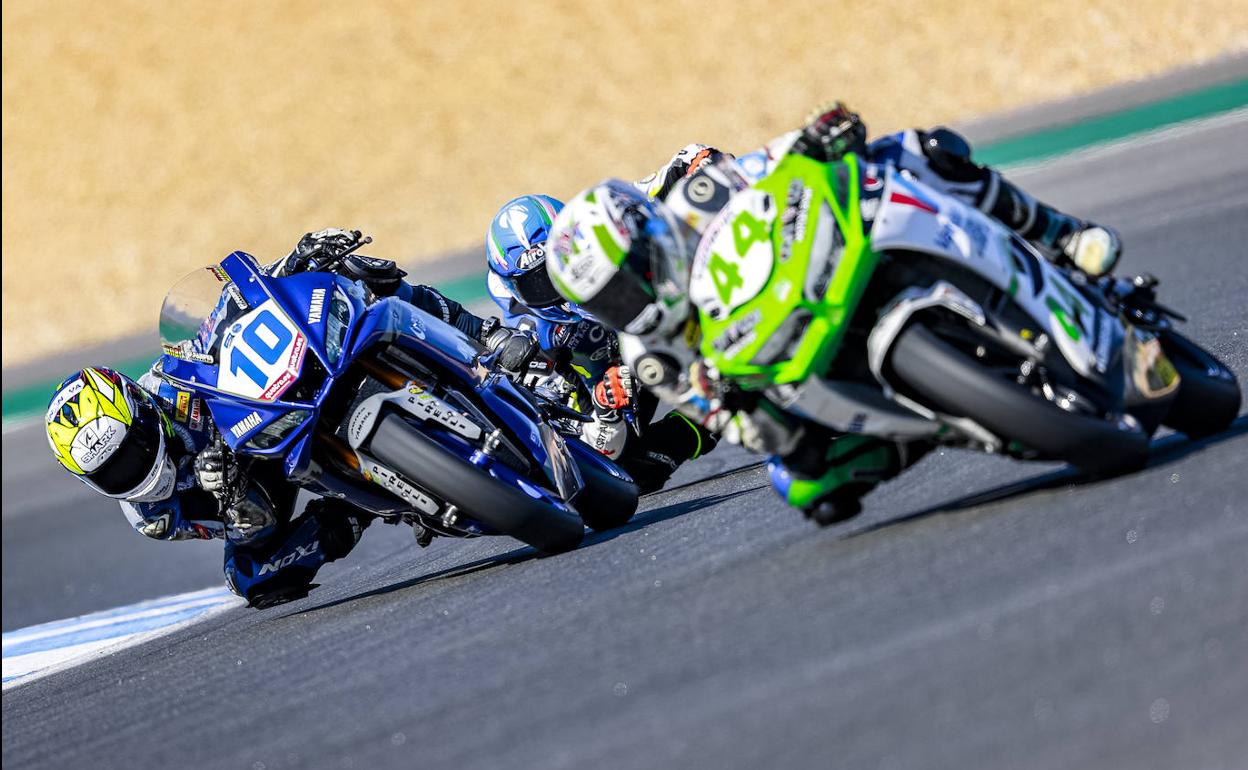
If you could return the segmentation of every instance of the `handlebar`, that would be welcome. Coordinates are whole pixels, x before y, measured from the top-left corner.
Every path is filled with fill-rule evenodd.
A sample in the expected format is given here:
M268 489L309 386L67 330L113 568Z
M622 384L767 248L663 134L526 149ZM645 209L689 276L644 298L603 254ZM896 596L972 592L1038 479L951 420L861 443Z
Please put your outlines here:
M352 231L353 240L343 249L329 252L324 263L317 260L326 250L326 243L322 241L308 253L303 255L289 267L285 270L285 274L291 275L303 272L331 272L344 258L373 241L372 236L363 236L360 231Z

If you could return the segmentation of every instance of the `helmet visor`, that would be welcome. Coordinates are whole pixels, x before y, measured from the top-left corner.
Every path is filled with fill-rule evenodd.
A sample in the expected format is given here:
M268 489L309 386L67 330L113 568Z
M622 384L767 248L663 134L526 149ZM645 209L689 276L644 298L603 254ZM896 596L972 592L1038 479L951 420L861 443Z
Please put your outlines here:
M514 296L524 304L532 308L543 308L562 304L567 300L559 294L549 276L543 253L538 255L537 260L532 267L517 275L504 277L504 281Z
M138 388L131 387L130 392L134 405L131 423L120 445L111 456L96 469L86 474L85 479L107 496L122 497L134 492L147 481L155 468L163 462L164 446L162 434L162 419L150 395Z
M647 256L634 258L634 253L639 251L637 243L625 261L602 289L579 305L595 318L611 328L634 334L645 334L651 328L634 328L634 322L646 315L655 313L652 309L656 300L647 277L648 271L643 272L633 269L633 262L649 263L649 247L643 241L641 245Z

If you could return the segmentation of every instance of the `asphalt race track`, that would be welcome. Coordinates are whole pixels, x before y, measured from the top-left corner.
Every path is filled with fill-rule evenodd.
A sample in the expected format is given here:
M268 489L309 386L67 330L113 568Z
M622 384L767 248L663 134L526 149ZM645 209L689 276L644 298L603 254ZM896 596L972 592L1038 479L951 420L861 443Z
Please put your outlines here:
M310 598L268 611L233 610L152 643L8 690L3 697L3 759L6 767L336 767L911 768L1244 768L1248 758L1248 420L1241 416L1231 431L1199 443L1163 435L1146 471L1095 483L1055 465L1025 465L967 453L941 452L870 496L861 518L820 531L780 504L749 457L722 451L688 467L683 485L646 499L635 523L563 556L541 559L507 541L439 542L422 552L407 531L375 524L353 556L324 570ZM1162 300L1193 317L1185 331L1248 377L1248 118L1241 113L1117 148L1070 157L1015 175L1043 199L1120 227L1130 245L1123 272L1152 272L1162 278ZM37 429L4 436L4 629L218 583L220 545L148 543L130 531L112 504L95 499L52 467Z

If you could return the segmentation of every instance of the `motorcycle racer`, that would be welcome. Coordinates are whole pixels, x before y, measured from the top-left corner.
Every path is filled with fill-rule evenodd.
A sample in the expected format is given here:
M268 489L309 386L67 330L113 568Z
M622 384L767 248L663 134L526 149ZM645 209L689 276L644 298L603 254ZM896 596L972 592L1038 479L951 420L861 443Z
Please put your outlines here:
M921 182L972 205L1018 233L1058 264L1073 266L1092 277L1102 277L1113 270L1121 254L1121 241L1115 230L1073 216L1040 202L990 167L973 163L970 143L958 133L944 126L929 130L906 129L866 143L867 128L859 116L839 102L831 108L816 112L802 128L782 135L759 150L738 159L738 167L751 182L768 173L785 153L797 153L824 162L833 162L851 151L874 166L890 165L909 174Z
M374 516L342 500L323 498L308 501L301 515L296 515L297 486L286 479L280 464L235 457L225 447L201 398L161 377L159 360L138 382L109 368L89 367L70 375L54 392L44 419L49 442L56 460L91 489L118 500L127 519L142 535L161 540L225 539L224 570L228 587L260 609L307 595L319 566L347 555L355 546ZM346 275L360 279L377 294L393 294L450 323L497 352L498 366L510 372L520 372L537 350L532 336L503 326L497 318L480 319L428 286L406 284L393 261L350 255L341 268ZM301 259L316 250L332 249L358 240L358 233L333 229L305 235L293 252L268 270L296 272ZM418 540L427 545L429 533L417 530Z
M635 388L628 367L620 365L616 335L559 295L547 275L544 249L550 226L563 204L547 195L524 195L506 202L495 216L486 235L487 285L490 295L503 311L505 324L533 331L554 372L562 382L569 383L573 399L588 401L593 419L582 426L582 440L625 468L644 492L660 489L679 465L715 447L715 437L677 412L651 423L659 402L653 395ZM680 153L659 172L637 185L670 190L669 177L680 179L700 151L706 159L712 150L693 144ZM633 421L626 419L625 410L632 410Z
M968 142L949 129L903 131L868 144L860 117L840 104L815 116L806 125L733 162L721 159L676 184L662 202L646 199L621 180L608 180L576 196L554 222L547 257L548 270L560 294L619 331L624 358L641 382L702 425L771 458L771 479L781 497L823 525L857 514L863 494L915 462L931 445L920 443L903 444L858 434L842 435L782 411L757 392L741 390L721 380L699 360L700 331L688 292L692 257L707 224L732 196L770 172L787 154L798 154L829 164L852 152L864 163L863 179L883 179L883 166L892 166L975 206L1036 244L1050 258L1098 277L1111 271L1121 251L1118 235L1107 228L1071 216L1039 202L989 168L973 163ZM730 283L741 279L729 264L717 280ZM869 196L864 199L864 219L871 217Z

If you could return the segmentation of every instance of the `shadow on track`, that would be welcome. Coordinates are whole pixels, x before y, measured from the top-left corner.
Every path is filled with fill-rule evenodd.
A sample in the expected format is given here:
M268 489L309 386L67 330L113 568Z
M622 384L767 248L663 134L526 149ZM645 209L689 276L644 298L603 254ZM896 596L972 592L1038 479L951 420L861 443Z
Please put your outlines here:
M728 492L701 497L649 510L637 515L626 525L604 532L590 533L580 548L599 545L622 535L712 506L729 499L768 487L768 483L741 488ZM711 478L717 478L732 474L726 473ZM687 484L673 489L678 489L693 485Z
M364 599L377 596L443 579L459 577L488 570L493 568L521 563L540 556L533 548L526 546L497 555L477 560L466 564L458 565L343 598L291 613L291 616L312 613Z
M940 503L925 509L874 523L847 533L844 537L851 538L940 514L955 512L1065 486L1078 486L1101 481L1105 478L1083 473L1069 465L1055 471ZM1203 439L1189 440L1181 434L1173 433L1151 442L1147 468L1163 467L1206 448L1248 433L1248 415L1241 415L1223 432Z
M675 486L665 487L660 490L643 496L643 500L647 498L662 495L700 485L710 481L718 480L760 468L764 465L764 461L755 461L748 464L728 469L708 476L683 483Z
M408 579L386 586L321 604L294 612L290 616L303 615L440 580L465 576L504 566L514 565L544 557L533 548L525 546L504 553ZM768 486L763 484L671 504L643 512L624 526L603 533L590 533L578 550L604 543L621 535L706 508L723 501ZM663 490L655 494L663 494L756 468L757 464L723 472L694 482Z

